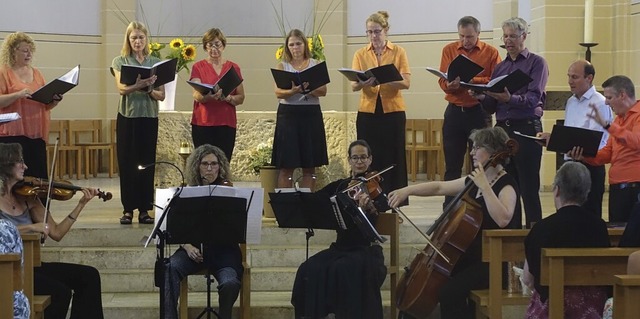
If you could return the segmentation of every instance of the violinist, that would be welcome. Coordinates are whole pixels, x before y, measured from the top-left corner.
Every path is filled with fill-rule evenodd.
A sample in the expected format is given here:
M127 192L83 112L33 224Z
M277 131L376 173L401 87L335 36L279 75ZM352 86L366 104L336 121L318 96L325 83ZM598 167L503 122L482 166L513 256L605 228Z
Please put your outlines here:
M27 168L22 157L22 147L18 143L0 144L0 219L5 219L14 223L22 233L36 232L59 242L67 233L78 218L82 210L88 202L98 194L98 190L91 188L82 189L83 196L76 207L61 222L56 222L50 214L46 214L45 222L45 208L40 200L35 196L24 196L18 194L19 182L24 179L24 172ZM41 266L34 268L34 294L39 295L51 295L51 303L45 310L45 317L53 319L66 319L69 305L73 295L73 303L71 307L71 319L82 318L103 318L100 275L94 267L76 264L53 262L42 262Z
M442 286L437 297L440 305L441 319L458 319L474 317L474 304L468 297L471 290L482 289L487 289L489 285L489 269L488 264L481 261L482 245L482 229L518 228L513 217L520 212L519 195L516 181L513 177L506 173L503 166L506 163L498 163L495 167L491 166L483 167L495 154L503 152L508 149L506 142L509 138L505 131L499 127L474 130L469 137L473 143L471 154L475 168L469 176L454 180L423 183L409 186L394 191L389 194L389 203L390 207L396 207L411 195L418 196L454 196L461 192L470 179L476 186L469 191L468 196L477 202L482 209L482 223L479 231L470 245L452 269L449 280Z
M220 319L231 319L233 306L239 294L243 271L241 251L238 244L205 245L198 243L181 244L179 249L171 256L165 270L165 319L178 319L177 304L180 291L180 282L187 276L207 268L214 277L218 283L219 310L218 314ZM229 163L225 154L220 148L207 144L203 144L195 149L186 160L186 183L190 186L212 185L213 188L218 185L233 186L228 179L230 172Z
M295 309L295 318L323 318L332 313L336 319L382 319L383 313L380 288L386 276L382 247L366 239L360 230L346 217L347 230L338 230L336 241L328 248L316 254L300 265L294 283L291 302ZM331 196L346 189L354 179L367 173L372 162L371 149L365 140L356 140L350 144L348 151L348 160L351 170L351 177L332 182L319 191ZM357 191L352 196L366 213L369 220L374 223L378 212L377 205L365 192ZM382 200L382 196L377 196Z

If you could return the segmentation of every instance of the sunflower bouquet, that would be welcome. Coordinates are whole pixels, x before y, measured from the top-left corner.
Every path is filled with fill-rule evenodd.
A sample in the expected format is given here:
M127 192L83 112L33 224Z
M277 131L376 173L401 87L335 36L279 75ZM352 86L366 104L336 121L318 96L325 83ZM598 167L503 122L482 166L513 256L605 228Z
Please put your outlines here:
M178 73L185 68L188 72L189 70L188 64L194 62L196 57L196 48L194 45L190 44L185 45L184 41L179 38L175 38L168 43L169 50L168 54L163 57L161 52L167 45L157 42L153 42L149 43L149 50L151 55L156 57L160 59L170 59L177 58L178 60L176 68L176 73Z

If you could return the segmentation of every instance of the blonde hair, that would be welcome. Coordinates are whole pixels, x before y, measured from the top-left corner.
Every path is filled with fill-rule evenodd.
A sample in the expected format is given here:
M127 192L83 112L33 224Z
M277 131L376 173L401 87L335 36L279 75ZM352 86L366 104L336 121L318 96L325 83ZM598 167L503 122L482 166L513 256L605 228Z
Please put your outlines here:
M149 36L148 31L145 25L141 23L136 21L131 21L127 27L126 32L124 38L123 46L121 50L121 56L125 57L130 55L132 51L131 43L129 38L131 33L136 30L143 32L145 36L147 44L144 48L143 52L145 56L149 54Z
M388 30L390 26L388 22L389 15L387 11L378 11L375 13L371 14L365 23L372 22L379 24L383 29L387 29Z
M12 67L15 65L15 59L14 52L22 42L27 43L30 47L32 53L35 53L35 43L30 36L23 32L16 32L8 35L5 39L0 50L0 60L2 65L6 65Z

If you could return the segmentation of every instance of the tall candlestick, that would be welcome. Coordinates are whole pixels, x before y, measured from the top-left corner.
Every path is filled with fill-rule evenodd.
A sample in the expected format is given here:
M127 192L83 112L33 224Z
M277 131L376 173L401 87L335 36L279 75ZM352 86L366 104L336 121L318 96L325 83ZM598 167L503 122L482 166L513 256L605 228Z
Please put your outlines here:
M584 43L593 43L593 33L594 11L594 0L585 0L585 4L584 25Z

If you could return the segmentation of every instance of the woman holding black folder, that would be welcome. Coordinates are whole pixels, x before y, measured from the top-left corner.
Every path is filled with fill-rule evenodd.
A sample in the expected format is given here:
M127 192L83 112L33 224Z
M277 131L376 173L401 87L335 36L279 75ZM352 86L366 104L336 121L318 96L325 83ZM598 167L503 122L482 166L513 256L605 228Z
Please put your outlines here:
M204 95L196 90L193 91L194 107L191 124L192 128L192 138L195 147L205 144L209 144L221 147L230 162L234 148L236 135L236 107L242 104L245 97L243 84L241 84L227 96L222 95L222 90ZM204 34L202 40L203 48L207 53L207 57L193 65L191 73L191 81L209 84L216 84L232 67L242 80L240 67L235 63L222 57L226 46L226 38L220 29L212 28Z
M336 240L329 248L316 254L300 265L295 278L291 302L295 309L295 318L325 318L329 313L333 313L336 319L383 319L383 313L380 288L387 274L381 246L365 237L355 223L345 215L346 230L338 229ZM368 173L372 161L371 150L368 143L363 140L356 140L350 144L348 151L348 160L351 170L351 177L332 182L317 192L329 197L343 191L349 187L351 182ZM379 196L373 200L364 192L355 191L351 196L366 214L367 219L374 225L379 211L385 210L376 207L388 207L384 202L384 196Z
M291 89L283 89L275 86L275 94L280 99L278 108L272 156L272 164L279 168L278 179L278 187L292 187L294 183L292 176L295 168L301 167L303 175L300 187L313 189L315 182L315 168L324 165L328 165L326 138L322 114L319 102L319 97L325 96L327 92L326 84L310 92L304 92L309 83L306 82L297 86L292 82ZM320 62L311 58L311 53L305 35L299 29L292 29L286 37L282 59L275 68L291 72L304 71Z
M127 27L121 54L113 59L112 65L116 86L120 95L117 119L117 152L120 181L121 200L124 210L119 224L132 224L133 210L138 209L139 213L138 220L140 224L153 224L154 220L147 212L152 209L154 194L154 169L139 170L138 166L155 162L158 131L158 116L159 110L158 101L164 100L165 96L164 86L152 88L158 76L154 75L145 79L138 78L133 85L126 85L119 82L123 64L150 67L161 60L150 55L148 44L148 32L146 27L141 23L133 21Z
M238 244L228 244L206 245L195 243L187 243L182 245L170 258L164 273L165 277L165 319L178 319L177 304L179 295L180 282L187 276L203 269L208 268L210 272L215 278L218 284L219 318L226 319L231 319L233 306L239 294L243 271L241 252ZM191 186L198 186L209 185L212 189L218 185L233 186L228 179L230 172L229 163L224 153L220 148L208 144L204 144L195 149L193 153L188 157L186 164L186 183Z
M379 11L369 16L366 22L366 34L371 43L355 52L351 69L364 71L374 67L390 64L395 65L404 80L377 85L375 78L351 83L353 91L362 91L356 122L358 139L363 139L370 143L375 160L372 164L372 169L380 171L394 164L395 168L384 174L382 183L383 189L392 190L401 188L407 185L407 176L405 146L405 125L406 119L404 99L400 91L410 88L410 70L406 53L403 48L387 40L387 35L389 28L388 20L389 16L386 11Z
M46 82L39 70L31 65L35 51L35 43L30 36L22 32L8 34L2 46L0 56L1 63L0 72L0 114L17 112L22 119L0 125L0 143L19 143L22 147L28 168L27 175L35 177L47 179L47 165L46 144L48 140L50 119L50 112L63 97L58 95L48 106L30 99L32 93L44 86Z

